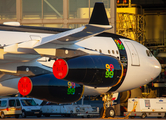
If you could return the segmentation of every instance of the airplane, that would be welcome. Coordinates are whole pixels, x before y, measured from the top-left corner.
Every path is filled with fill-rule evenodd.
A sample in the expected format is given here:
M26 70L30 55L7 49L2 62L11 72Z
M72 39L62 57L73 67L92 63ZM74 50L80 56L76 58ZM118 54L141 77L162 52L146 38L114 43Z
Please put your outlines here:
M81 99L83 95L103 95L108 103L109 101L109 94L114 93L121 92L136 88L152 81L161 73L161 67L159 62L152 54L148 48L137 42L116 34L107 32L113 27L109 23L103 3L99 2L95 4L92 15L88 24L79 28L73 29L53 28L22 26L14 22L8 22L1 25L0 26L0 95L10 95L19 93L24 96L28 96L58 103L69 103L77 101ZM111 106L107 106L106 113L106 117L115 116L109 113L113 110Z

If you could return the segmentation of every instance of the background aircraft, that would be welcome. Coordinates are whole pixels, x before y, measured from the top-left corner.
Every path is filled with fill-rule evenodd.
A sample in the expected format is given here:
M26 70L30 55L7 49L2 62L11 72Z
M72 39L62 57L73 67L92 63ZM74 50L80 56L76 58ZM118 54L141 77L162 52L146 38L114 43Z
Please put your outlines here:
M1 44L0 51L0 95L6 95L19 93L24 96L28 95L28 96L59 103L69 103L77 101L84 95L96 95L105 94L106 99L108 99L108 95L114 92L120 92L135 88L146 84L156 78L159 74L161 70L161 67L159 63L146 47L137 42L118 35L105 32L112 28L109 24L103 3L96 3L90 20L88 24L79 28L70 30L68 29L46 28L40 27L16 26L11 26L11 23L5 23L9 25L0 25L0 37L1 35L0 44ZM107 113L113 109L108 106L106 113ZM107 117L112 115L107 114Z

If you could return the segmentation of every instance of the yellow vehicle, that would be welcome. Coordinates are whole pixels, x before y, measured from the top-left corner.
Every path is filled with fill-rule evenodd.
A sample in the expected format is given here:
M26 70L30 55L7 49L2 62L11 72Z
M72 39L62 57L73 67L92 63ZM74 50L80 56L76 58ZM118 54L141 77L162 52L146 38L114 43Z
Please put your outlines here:
M19 118L19 115L23 114L22 113L22 108L20 102L18 98L14 97L12 98L13 97L9 98L4 98L0 99L0 114L1 118L10 117L11 116L15 116L15 118Z

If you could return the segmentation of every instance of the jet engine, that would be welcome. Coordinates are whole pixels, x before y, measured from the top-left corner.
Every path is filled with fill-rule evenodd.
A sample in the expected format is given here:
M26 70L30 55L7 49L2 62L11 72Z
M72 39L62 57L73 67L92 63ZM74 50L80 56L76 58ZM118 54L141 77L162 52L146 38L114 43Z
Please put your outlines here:
M84 89L83 85L80 85L73 82L63 80L59 80L55 78L53 74L45 74L47 75L43 75L32 77L23 77L19 80L18 85L18 89L21 95L25 96L29 95L28 96L44 100L51 101L59 103L69 103L77 101L82 97L84 90Z
M54 76L58 79L63 79L69 81L76 82L74 83L82 84L95 87L104 87L113 86L119 83L121 80L123 76L123 67L119 60L116 58L112 56L98 55L87 55L85 56L81 56L73 58L67 60L61 59L56 60L54 63L53 68L53 72Z

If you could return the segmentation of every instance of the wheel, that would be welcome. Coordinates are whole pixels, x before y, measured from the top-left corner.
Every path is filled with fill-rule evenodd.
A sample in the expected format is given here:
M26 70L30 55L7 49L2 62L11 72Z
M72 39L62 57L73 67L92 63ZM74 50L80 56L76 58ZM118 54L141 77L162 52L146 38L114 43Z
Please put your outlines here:
M102 107L99 112L100 117L102 117L104 112L104 107Z
M22 118L26 118L26 112L24 111L22 111L22 116L21 114Z
M15 118L19 118L19 115L15 115Z
M115 113L114 108L110 107L109 106L106 110L106 117L114 117L115 115Z
M47 117L51 117L50 116L49 114L47 114L43 116Z
M5 117L4 112L1 112L1 118L4 119Z
M70 114L65 114L65 117L70 117Z
M87 118L90 118L92 116L88 115L87 114Z
M41 114L37 115L38 118L42 117L41 116Z
M158 117L156 118L161 119L163 117Z
M141 117L143 119L147 116L146 113L143 113Z
M130 116L131 120L132 119L136 118L134 116Z

